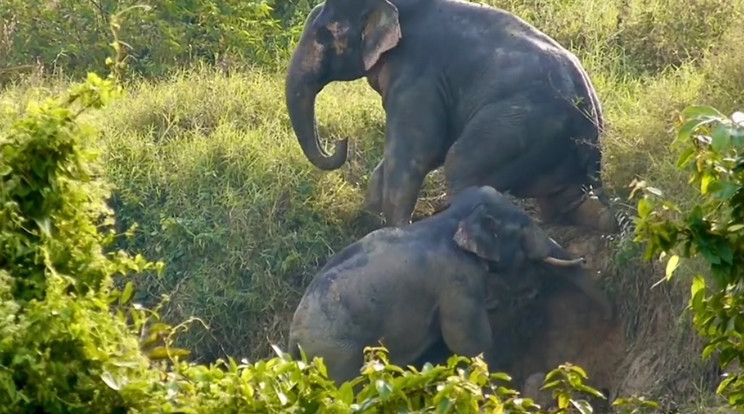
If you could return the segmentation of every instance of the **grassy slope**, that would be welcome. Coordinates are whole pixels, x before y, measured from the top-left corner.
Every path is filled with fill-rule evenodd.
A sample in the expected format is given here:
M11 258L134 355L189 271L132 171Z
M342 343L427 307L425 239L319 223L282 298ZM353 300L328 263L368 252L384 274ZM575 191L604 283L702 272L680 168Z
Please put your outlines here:
M125 97L96 119L105 129L104 140L110 178L120 187L116 204L122 224L139 223L139 229L130 246L168 264L163 279L150 278L141 282L139 298L152 305L162 293L170 296L164 312L173 322L199 316L211 329L193 325L184 340L200 357L210 359L227 354L255 358L269 354L268 340L284 345L288 319L314 270L330 255L366 231L356 218L368 174L380 158L384 123L378 96L362 81L330 85L320 96L317 108L323 136L351 136L352 163L337 172L321 173L305 160L290 129L283 101L283 75L252 70L225 75L209 69L196 69L160 83L137 82ZM627 184L636 176L649 178L683 202L695 202L684 175L675 170L669 131L675 112L691 102L712 104L727 112L740 107L744 82L741 51L734 48L744 31L734 26L737 17L727 7L744 10L744 1L701 0L681 11L669 1L643 2L636 0L597 3L591 0L551 2L516 0L496 2L533 22L577 52L589 71L603 101L609 126L604 139L606 183L614 192L627 195ZM699 46L694 55L710 44L716 44L716 53L695 64L684 63L678 70L669 67L682 61L678 45ZM2 100L12 106L24 100L32 90L21 87L4 92ZM435 197L442 191L435 174L428 182L424 197ZM686 291L673 299L683 304ZM625 16L618 30L618 15ZM418 210L427 210L424 200Z

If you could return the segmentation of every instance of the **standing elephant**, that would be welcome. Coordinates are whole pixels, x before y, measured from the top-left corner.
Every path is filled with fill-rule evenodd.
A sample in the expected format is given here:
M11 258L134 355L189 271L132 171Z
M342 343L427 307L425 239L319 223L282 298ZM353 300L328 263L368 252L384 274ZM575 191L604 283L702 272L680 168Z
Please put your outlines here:
M576 56L545 34L518 17L503 10L459 0L327 0L309 12L299 44L292 56L286 79L286 102L291 123L305 156L320 170L339 169L347 159L347 138L336 142L333 155L323 151L315 124L315 96L331 81L351 81L365 76L372 88L380 94L386 115L384 158L372 172L364 209L376 214L382 212L389 226L408 225L426 174L443 165L449 198L470 186L488 185L521 198L536 198L544 222L575 224L606 232L619 231L618 223L606 197L601 195L601 157L599 136L604 124L601 106L595 90ZM593 188L596 196L587 196L586 188Z
M441 337L454 353L471 357L483 352L490 367L500 367L506 364L494 343L487 310L493 305L487 293L495 277L491 272L528 266L552 269L553 277L567 279L600 305L606 317L611 317L612 308L608 300L579 265L584 259L573 259L520 209L491 186L467 188L455 196L446 210L401 228L387 227L372 232L335 254L309 284L295 312L290 326L288 348L293 357L299 358L299 344L309 357L319 356L325 360L330 378L340 384L357 376L363 363L363 348L381 343L389 349L391 362L403 366L413 363Z

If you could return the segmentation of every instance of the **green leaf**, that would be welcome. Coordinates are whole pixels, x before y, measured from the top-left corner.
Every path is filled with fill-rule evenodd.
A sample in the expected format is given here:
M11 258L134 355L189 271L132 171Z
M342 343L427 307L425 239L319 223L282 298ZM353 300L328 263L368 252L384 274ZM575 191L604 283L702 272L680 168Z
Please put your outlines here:
M730 134L730 128L725 124L719 123L713 128L712 135L711 147L716 153L720 154L724 154L729 148L731 143Z
M682 168L686 167L695 156L696 152L694 147L687 147L679 156L676 164L677 168Z
M729 226L727 229L728 232L737 232L743 229L744 229L744 224L736 224Z
M134 285L132 281L128 281L130 282L127 282L121 295L119 299L119 301L120 305L124 305L128 303L131 299L133 297L134 289Z
M353 389L351 383L347 381L342 384L339 388L338 392L338 396L340 400L347 404L351 404L354 399L354 394Z
M706 289L705 281L701 276L697 275L693 277L693 280L691 286L691 303L693 310L697 311L701 309L702 303Z
M738 375L733 375L729 374L728 378L724 379L718 386L715 393L719 394L723 393L723 391L727 389L730 384L738 379Z
M665 273L666 280L668 281L671 279L674 272L678 267L680 262L680 258L678 255L674 254L674 255L670 256L669 260L667 261Z
M692 132L704 125L716 121L716 118L705 118L701 119L695 118L684 123L678 131L678 135L676 140L680 140L689 141L692 137Z
M680 118L687 120L692 119L708 119L713 118L721 120L722 119L729 119L723 113L711 106L703 105L689 105L680 112Z
M116 391L122 390L120 385L109 371L104 371L100 376L100 377L107 386Z
M708 189L711 183L714 182L715 178L712 173L705 173L702 178L701 181L700 188L700 192L704 195L708 193Z
M390 395L392 392L392 388L390 384L386 381L382 379L379 379L375 381L375 387L380 396L382 400L386 400Z
M161 346L159 346L154 348L148 353L148 357L154 360L170 358L180 356L186 356L190 355L190 351L185 349L177 348L168 348Z
M453 401L448 398L442 398L436 408L436 413L448 413L452 407L453 406L452 402Z
M647 198L643 198L639 200L638 205L638 214L640 218L644 218L648 216L651 212L653 210L653 206L652 202L648 199Z

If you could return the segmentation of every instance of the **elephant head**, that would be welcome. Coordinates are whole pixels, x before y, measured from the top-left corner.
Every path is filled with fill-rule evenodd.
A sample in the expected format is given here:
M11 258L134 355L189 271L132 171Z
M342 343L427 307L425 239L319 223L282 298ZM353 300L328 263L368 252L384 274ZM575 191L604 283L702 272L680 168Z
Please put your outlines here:
M305 155L317 167L324 170L338 169L346 160L348 141L343 139L336 142L334 154L329 155L321 147L316 125L315 110L315 100L318 93L331 81L347 81L361 78L375 65L383 53L396 46L401 37L397 8L389 0L327 0L312 10L305 22L303 32L291 59L285 85L286 102L292 126Z
M487 186L462 193L463 198L469 198L472 204L468 212L461 217L453 237L455 243L463 249L472 253L506 271L519 268L523 265L535 265L545 267L547 271L542 273L564 277L601 306L607 319L612 317L612 306L609 300L595 283L587 271L580 265L585 262L585 258L571 258L568 253L521 210L493 188ZM477 194L475 199L472 194Z

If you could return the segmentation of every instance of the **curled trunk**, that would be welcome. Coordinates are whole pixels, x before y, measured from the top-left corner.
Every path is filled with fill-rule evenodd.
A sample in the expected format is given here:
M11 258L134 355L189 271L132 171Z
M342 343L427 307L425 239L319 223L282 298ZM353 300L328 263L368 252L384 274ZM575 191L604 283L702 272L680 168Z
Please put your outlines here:
M346 160L347 155L348 139L343 139L336 142L334 154L329 154L323 150L316 125L315 106L316 96L328 82L321 79L324 48L313 39L305 33L292 57L285 84L285 93L286 103L292 127L304 154L313 165L322 170L334 170L340 168Z

